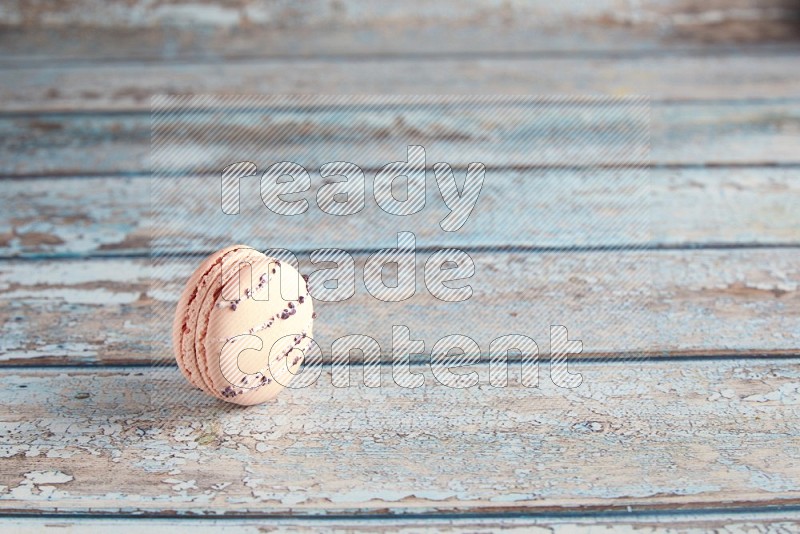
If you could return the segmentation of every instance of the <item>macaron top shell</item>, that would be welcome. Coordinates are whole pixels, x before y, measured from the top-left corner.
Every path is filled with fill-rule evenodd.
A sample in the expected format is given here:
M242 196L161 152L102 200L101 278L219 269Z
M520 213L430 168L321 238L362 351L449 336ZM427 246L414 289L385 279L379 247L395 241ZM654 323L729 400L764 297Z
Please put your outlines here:
M259 404L274 397L289 383L298 370L312 342L313 304L305 281L294 267L243 245L236 245L219 251L207 258L191 276L177 306L173 328L173 346L178 365L185 377L194 385L209 394L226 401L244 405Z

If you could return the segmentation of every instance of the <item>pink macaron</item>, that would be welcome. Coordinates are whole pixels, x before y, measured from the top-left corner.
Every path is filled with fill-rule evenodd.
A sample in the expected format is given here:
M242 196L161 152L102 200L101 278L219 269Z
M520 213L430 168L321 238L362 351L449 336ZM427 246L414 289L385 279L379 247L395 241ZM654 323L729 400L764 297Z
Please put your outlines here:
M306 281L293 266L244 245L235 245L216 252L204 260L190 277L177 305L173 327L173 349L179 368L188 381L208 394L228 402L243 405L255 405L273 398L288 384L299 369L312 340L312 328L315 315Z

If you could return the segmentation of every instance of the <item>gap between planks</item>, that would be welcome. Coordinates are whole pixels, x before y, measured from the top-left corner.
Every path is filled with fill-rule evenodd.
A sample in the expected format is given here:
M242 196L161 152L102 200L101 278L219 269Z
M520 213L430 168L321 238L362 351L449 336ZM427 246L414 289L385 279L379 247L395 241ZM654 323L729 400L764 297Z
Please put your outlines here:
M93 67L141 67L157 65L192 66L280 62L295 61L313 61L337 63L344 61L438 61L459 60L463 61L510 60L545 60L550 59L573 60L600 60L653 59L721 57L733 54L767 58L796 53L799 45L792 43L776 43L761 45L715 45L683 46L679 45L647 48L574 49L473 51L446 51L434 50L415 52L404 51L337 53L326 51L316 52L312 55L298 55L289 50L281 54L268 52L262 56L264 49L259 49L254 53L242 52L222 56L195 54L187 54L181 57L128 57L124 56L72 57L57 58L57 49L46 56L5 56L0 59L0 70L44 69L59 69Z
M638 514L634 511L617 514L605 513L594 516L577 512L571 516L559 516L511 514L485 516L480 514L464 518L436 514L421 518L381 518L358 516L350 518L269 518L249 519L233 516L196 517L178 516L171 518L108 514L33 515L25 514L3 516L6 527L17 531L40 530L86 534L103 533L113 530L121 534L138 534L142 528L190 528L199 534L214 533L261 534L266 530L273 532L367 533L380 532L416 533L429 531L459 533L474 533L495 532L543 534L596 534L599 529L613 529L618 532L658 534L700 534L712 531L730 534L743 534L757 531L766 534L779 534L800 529L800 517L795 510L787 509L759 511L754 510L732 511L725 513L695 513L679 510L663 513Z

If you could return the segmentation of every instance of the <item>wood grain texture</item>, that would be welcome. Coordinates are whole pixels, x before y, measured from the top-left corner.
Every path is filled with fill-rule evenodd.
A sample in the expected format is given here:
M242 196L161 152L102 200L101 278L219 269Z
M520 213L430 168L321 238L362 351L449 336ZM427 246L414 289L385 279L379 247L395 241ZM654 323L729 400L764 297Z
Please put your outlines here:
M702 22L698 16L697 23L678 26L590 25L579 27L571 21L569 33L553 28L538 28L504 23L492 25L484 21L474 21L447 27L447 39L442 39L442 26L412 26L379 28L351 27L265 29L261 26L218 27L164 26L140 28L118 27L28 27L0 26L0 48L6 52L0 59L0 68L19 68L137 63L141 65L168 64L177 65L201 62L217 64L233 61L288 59L296 60L337 60L379 58L453 59L572 58L649 57L653 62L665 57L699 56L737 51L764 56L796 49L795 20L773 19L759 25L757 21Z
M87 534L104 533L112 530L120 534L136 534L144 528L161 529L190 529L198 534L261 534L265 532L291 533L312 531L322 533L355 533L396 532L409 534L427 532L464 533L484 533L495 532L545 534L591 534L617 532L628 534L700 534L712 531L727 534L785 534L800 528L800 520L796 513L786 512L736 514L715 513L689 514L676 511L669 515L644 515L629 513L611 514L583 517L578 513L559 518L543 517L498 517L462 519L457 517L429 518L366 518L358 519L336 518L259 518L195 519L184 517L173 519L150 518L133 521L129 518L45 518L33 517L5 519L2 525L17 532L60 532L66 534Z
M36 3L9 0L0 12L1 46L14 59L117 58L138 59L213 58L280 55L303 56L337 54L413 54L554 51L586 51L630 49L664 49L685 46L796 41L800 8L790 0L711 0L699 4L685 0L649 0L632 3L618 0L601 0L576 6L542 1L493 3L482 1L438 2L434 5L420 0L378 7L366 1L337 2L333 0L299 1L288 5L249 1L231 3L116 1L99 4L77 0L55 3Z
M800 186L795 169L760 168L654 169L640 176L611 170L571 170L489 171L476 207L462 231L446 234L438 226L448 212L434 183L429 184L425 210L399 221L378 209L373 198L371 174L367 180L365 211L338 221L318 209L315 199L322 181L317 175L307 196L311 208L302 216L280 218L249 202L259 195L245 196L242 203L258 213L241 215L264 224L236 227L237 240L246 243L259 241L299 251L328 247L355 249L381 242L401 230L414 232L421 244L428 246L490 247L503 246L546 247L593 246L597 247L650 245L670 247L796 244L800 243ZM196 184L182 189L178 180L168 195L174 199L175 216L153 222L150 206L150 182L147 178L79 177L11 180L4 183L2 196L9 207L0 230L0 257L50 257L148 254L153 224L172 235L182 243L182 251L209 252L212 244L229 238L230 228L196 224L197 219L213 217L219 208L218 180L210 177L207 188ZM243 184L242 191L253 189Z
M710 0L701 6L686 0L645 0L633 4L617 0L601 0L579 7L549 3L544 0L538 0L522 3L491 3L480 0L447 0L434 6L423 0L412 0L402 5L377 5L367 0L357 0L344 3L333 0L301 0L288 5L249 0L219 4L202 0L168 0L155 4L145 1L111 0L99 6L89 0L71 0L54 5L32 4L23 0L10 0L0 15L0 23L26 28L40 26L54 28L65 26L146 28L159 26L176 27L195 25L207 27L260 26L270 29L292 28L363 27L390 30L395 27L440 26L446 28L480 23L559 28L566 22L574 22L578 26L594 24L612 27L614 23L627 25L690 24L694 16L698 23L733 19L746 20L756 24L761 21L770 21L796 14L796 4L782 0Z
M454 164L466 164L483 155L487 166L533 165L538 166L574 165L577 158L591 165L619 165L627 161L647 161L640 153L648 140L640 136L627 139L590 132L590 124L623 127L623 121L642 121L633 112L618 111L617 125L598 108L596 122L586 120L576 131L554 119L559 109L552 107L524 122L510 117L501 135L488 144L479 124L459 123L459 111L451 112L452 125L435 113L390 111L377 115L354 115L348 130L314 123L314 113L288 118L287 130L308 128L321 136L314 144L292 142L288 139L272 139L276 127L254 129L249 121L271 117L271 113L242 113L227 120L224 135L241 140L238 146L219 144L208 147L201 138L175 137L170 140L175 161L184 153L178 172L198 169L215 175L232 162L250 158L265 166L291 157L311 170L328 161L351 161L372 170L403 157L408 143L437 147L444 160ZM655 105L651 107L650 160L654 165L721 165L798 164L797 135L800 107L789 102L731 103L676 105ZM0 173L6 176L27 176L150 173L150 118L148 113L126 114L60 114L37 117L21 116L0 118ZM541 137L529 137L533 131L565 138L574 133L575 144L554 144ZM360 132L360 139L338 138L336 132ZM642 131L646 125L638 124L633 131ZM264 141L275 141L266 150ZM377 138L365 135L373 130ZM479 114L486 119L486 109Z
M186 527L199 531L447 531L594 532L613 527L633 532L795 531L800 503L800 366L800 189L797 181L800 78L800 6L792 0L601 0L576 6L557 2L410 1L377 10L369 1L303 0L289 4L244 0L213 5L200 0L70 0L52 3L11 0L0 7L0 175L3 179L0 232L0 528L83 532ZM246 156L265 167L274 154L301 159L311 169L330 159L298 131L319 132L331 151L371 168L399 159L409 142L443 148L449 162L464 165L488 133L509 129L511 141L493 146L488 182L469 231L442 239L438 224L445 212L434 189L427 210L404 221L423 247L468 246L476 263L472 300L450 305L432 298L420 280L428 250L418 255L418 295L403 303L381 304L366 293L360 277L366 253L357 254L357 294L344 304L319 303L318 339L326 355L334 338L356 332L376 337L388 358L392 324L406 324L428 351L444 334L465 333L480 343L482 387L459 391L440 386L424 364L425 387L412 391L393 384L387 364L380 390L362 386L360 360L355 358L350 389L333 388L328 366L315 387L286 392L273 403L244 411L221 405L189 387L174 367L162 334L178 293L201 253L231 240L225 229L197 231L207 198L197 189L169 191L184 216L165 228L193 257L152 266L145 257L149 242L150 97L156 93L646 94L652 96L652 202L645 217L639 195L622 195L610 185L615 171L569 169L584 150L606 156L588 163L630 164L620 146L589 135L559 152L513 146L513 138L531 131L547 140L572 131L563 123L508 119L503 125L465 121L463 111L437 122L409 111L356 119L365 141L342 140L301 114L288 118L288 137ZM291 248L391 246L398 225L375 212L331 226L313 205L306 219L237 230L234 235L260 248L282 245ZM540 388L521 388L512 364L512 388L489 388L486 355L490 340L513 331L534 337L542 354ZM585 379L576 390L561 390L550 381L548 328L563 323L585 348L569 365ZM189 172L217 173L220 159L242 155L215 152L200 134L178 141ZM231 133L253 135L245 116ZM216 123L201 118L191 125L209 131ZM518 191L527 202L509 202L508 191ZM630 125L616 116L617 133ZM154 515L148 524L127 518Z
M795 424L800 416L800 371L795 360L726 360L710 365L706 362L628 364L616 367L587 363L580 365L586 380L577 390L562 390L543 379L539 390L521 387L454 389L436 385L429 375L423 388L407 389L394 385L387 376L382 388L333 388L326 374L313 387L285 392L275 402L244 410L227 407L188 387L176 369L56 370L3 370L0 509L7 512L202 514L369 514L511 512L543 513L564 511L649 510L716 506L722 508L797 505L800 492L800 462Z
M506 252L472 252L476 273L469 281L474 293L468 301L453 304L435 299L427 290L421 277L428 253L417 254L417 293L411 299L394 304L375 300L364 288L362 279L364 255L356 255L356 286L354 296L343 302L314 304L320 318L315 325L315 337L326 356L334 339L351 334L366 334L377 340L387 355L391 347L392 324L408 325L413 339L423 339L428 354L436 341L449 334L465 334L477 342L485 356L492 339L515 332L533 337L543 358L549 353L549 328L552 323L567 325L571 338L583 341L583 357L645 357L750 354L755 357L771 354L796 355L800 350L800 248L772 249L520 253ZM177 296L199 259L192 257L152 267L147 259L99 259L50 262L8 261L0 263L1 334L0 359L6 365L145 363L162 360L171 364L168 330ZM298 254L303 274L313 271L306 254Z
M5 111L30 112L84 110L149 110L151 94L296 94L301 93L360 94L563 94L648 95L655 100L695 100L793 98L800 92L800 58L795 47L772 54L740 52L681 57L663 57L655 61L652 57L470 58L369 57L353 60L341 60L276 58L272 60L233 60L220 63L199 62L188 64L95 63L9 68L0 70L1 96Z

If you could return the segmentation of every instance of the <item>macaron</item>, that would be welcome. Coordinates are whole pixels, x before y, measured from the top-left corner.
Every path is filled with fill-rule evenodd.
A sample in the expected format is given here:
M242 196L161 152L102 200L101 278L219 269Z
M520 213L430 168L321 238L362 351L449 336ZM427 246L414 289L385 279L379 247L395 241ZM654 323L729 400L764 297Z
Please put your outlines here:
M244 245L235 245L218 251L206 258L190 277L178 302L173 323L173 349L178 366L184 376L192 385L221 400L241 405L255 405L274 398L296 375L312 342L314 312L306 281L293 266Z

